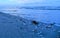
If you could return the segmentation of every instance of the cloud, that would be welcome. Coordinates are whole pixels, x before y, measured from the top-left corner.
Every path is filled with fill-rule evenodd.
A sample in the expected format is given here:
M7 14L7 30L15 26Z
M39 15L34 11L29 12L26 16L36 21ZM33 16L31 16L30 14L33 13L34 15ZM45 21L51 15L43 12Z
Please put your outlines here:
M60 4L60 0L0 0L0 5L3 4L18 4L22 5L23 4L34 5L59 5Z
M41 3L45 1L46 0L0 0L0 4L8 4L12 3L13 5L13 3L17 4L21 4L32 3Z
M45 0L8 0L11 2L22 3L32 3L39 2L43 2Z

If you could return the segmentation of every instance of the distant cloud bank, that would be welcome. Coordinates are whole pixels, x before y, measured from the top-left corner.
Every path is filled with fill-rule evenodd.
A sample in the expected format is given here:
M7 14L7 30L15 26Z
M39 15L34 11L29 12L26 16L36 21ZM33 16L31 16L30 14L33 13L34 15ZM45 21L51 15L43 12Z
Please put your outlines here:
M0 5L4 4L2 5L7 4L5 5L10 4L15 4L26 5L30 5L32 6L37 5L35 6L41 5L45 5L49 6L47 5L54 6L59 6L60 2L60 0L0 0Z

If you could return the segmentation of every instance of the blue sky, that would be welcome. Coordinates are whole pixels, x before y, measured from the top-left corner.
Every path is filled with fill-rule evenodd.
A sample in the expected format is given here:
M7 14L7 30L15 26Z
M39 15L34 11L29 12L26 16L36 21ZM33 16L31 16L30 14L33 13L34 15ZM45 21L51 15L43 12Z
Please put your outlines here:
M0 3L21 3L19 4L24 3L32 3L41 2L45 0L0 0Z
M3 5L7 4L5 5L10 4L16 4L25 5L29 4L27 5L54 5L58 6L60 4L60 0L0 0L0 6L1 4Z

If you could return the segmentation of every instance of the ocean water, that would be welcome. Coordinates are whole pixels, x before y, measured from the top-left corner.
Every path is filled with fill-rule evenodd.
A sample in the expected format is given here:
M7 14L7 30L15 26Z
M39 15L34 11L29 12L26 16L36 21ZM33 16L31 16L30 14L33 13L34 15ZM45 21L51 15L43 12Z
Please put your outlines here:
M0 11L4 13L0 13L0 18L1 16L0 21L0 26L1 24L0 28L1 26L0 30L0 34L3 34L1 35L0 36L1 38L60 38L60 12L59 14L60 11L58 10L44 10L30 9L19 9L13 8L15 9L11 8L12 9L1 9ZM6 23L6 21L7 21L7 22ZM33 22L34 21L36 22ZM36 24L35 25L35 23L36 23ZM4 36L5 37L3 37L3 36Z
M43 10L31 9L3 9L0 11L4 11L2 12L10 14L12 15L19 16L26 19L40 21L38 22L42 21L41 22L51 23L49 22L54 22L60 24L60 10Z

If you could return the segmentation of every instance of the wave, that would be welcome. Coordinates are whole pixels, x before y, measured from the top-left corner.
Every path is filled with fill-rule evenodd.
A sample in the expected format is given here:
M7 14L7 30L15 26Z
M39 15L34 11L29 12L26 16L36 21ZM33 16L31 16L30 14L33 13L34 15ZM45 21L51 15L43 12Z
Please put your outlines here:
M27 7L20 7L20 9L31 9L42 10L60 10L60 6L43 6L35 7L31 7L25 6Z

